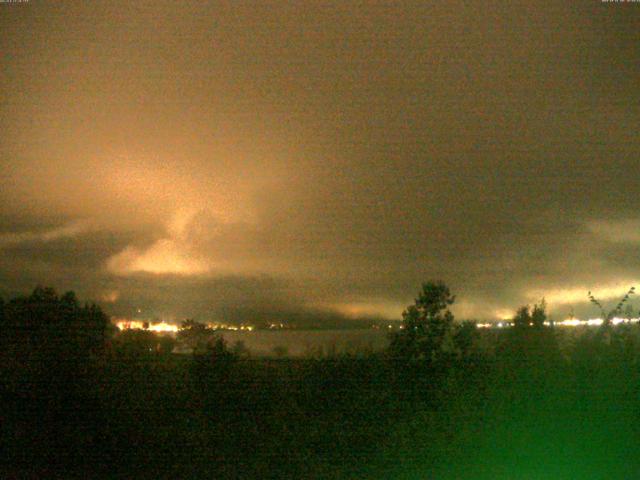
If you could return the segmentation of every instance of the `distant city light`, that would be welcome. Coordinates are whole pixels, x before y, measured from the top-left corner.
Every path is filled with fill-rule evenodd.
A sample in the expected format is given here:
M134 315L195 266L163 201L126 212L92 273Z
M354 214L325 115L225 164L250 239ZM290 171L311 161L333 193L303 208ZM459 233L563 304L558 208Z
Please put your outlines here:
M147 322L140 320L115 319L113 323L120 330L146 330L159 333L175 333L179 331L180 325L164 322L166 321L154 322ZM544 326L569 327L577 327L584 326L591 327L600 326L605 322L600 318L595 318L584 320L574 318L570 318L559 321L545 321ZM254 330L256 326L243 324L239 325L231 325L223 323L211 322L206 324L207 328L214 330L243 331L250 332ZM513 323L508 321L501 321L499 322L485 322L477 323L476 327L481 329L508 328L513 326ZM640 322L640 318L624 318L616 317L611 319L611 325L630 324L635 324ZM282 329L286 326L281 323L273 323L268 326L269 329ZM394 325L389 324L386 329L394 329ZM405 325L400 325L396 328L403 329ZM376 325L371 327L379 330L379 326Z
M545 321L544 326L572 327L587 326L591 327L596 326L601 326L605 321L601 318L596 318L584 320L574 318L571 318L559 321ZM504 328L513 326L512 322L485 322L475 324L479 328ZM640 318L625 318L615 317L611 319L611 325L630 324L634 324L640 322Z
M179 331L180 327L179 325L162 321L160 322L147 322L140 320L117 319L112 322L120 330L146 330L161 333L166 333L168 332L175 333ZM253 325L231 325L219 323L207 323L206 326L213 330L251 331L255 330Z
M141 330L145 329L150 331L159 332L177 332L179 327L177 325L164 322L150 323L138 320L116 320L114 323L119 330ZM149 325L145 328L145 324Z

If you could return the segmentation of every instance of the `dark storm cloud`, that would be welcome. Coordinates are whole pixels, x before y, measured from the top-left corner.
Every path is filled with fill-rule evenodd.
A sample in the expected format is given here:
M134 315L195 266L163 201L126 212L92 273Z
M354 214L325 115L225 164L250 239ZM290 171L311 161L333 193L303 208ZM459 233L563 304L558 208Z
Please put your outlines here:
M120 234L116 235L110 232L93 232L77 237L54 236L51 240L39 236L18 236L22 241L5 245L2 249L2 255L9 258L38 262L46 262L53 267L84 268L96 270L102 269L104 263L109 257L128 245L132 240L133 235ZM53 230L55 236L57 230ZM60 236L64 231L59 232Z
M80 287L88 295L109 300L115 313L128 313L138 304L158 315L191 316L205 312L234 316L245 299L231 286L236 282L261 293L261 300L244 311L267 310L291 317L329 308L352 316L364 312L397 317L425 279L444 278L459 295L461 316L491 317L546 294L559 315L584 303L576 292L589 289L612 292L639 278L636 272L639 137L637 83L640 65L639 10L630 4L437 3L260 2L224 4L196 2L137 2L130 5L69 3L3 5L0 31L2 104L0 114L2 172L0 176L0 257L5 292L35 280Z

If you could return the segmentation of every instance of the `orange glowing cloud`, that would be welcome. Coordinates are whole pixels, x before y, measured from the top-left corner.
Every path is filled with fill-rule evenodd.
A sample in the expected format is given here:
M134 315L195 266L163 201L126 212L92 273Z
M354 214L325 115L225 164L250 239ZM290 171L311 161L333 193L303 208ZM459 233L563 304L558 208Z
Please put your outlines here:
M112 273L123 275L139 273L190 275L196 275L206 273L210 268L209 262L194 252L190 245L188 233L188 227L191 220L196 213L192 210L182 210L174 215L167 228L167 237L158 240L145 250L133 246L129 246L119 253L110 258L107 263L107 269Z
M189 252L185 252L175 240L168 238L159 240L146 250L141 250L134 247L128 247L108 260L107 269L112 273L123 275L138 273L193 275L205 273L209 270L209 264L204 260L193 257Z

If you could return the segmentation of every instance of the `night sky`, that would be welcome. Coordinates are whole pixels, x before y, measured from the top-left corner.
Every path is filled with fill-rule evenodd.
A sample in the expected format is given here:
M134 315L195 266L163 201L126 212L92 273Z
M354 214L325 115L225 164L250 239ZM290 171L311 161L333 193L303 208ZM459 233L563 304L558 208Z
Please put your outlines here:
M640 286L640 3L542 2L224 1L46 2L0 3L0 294L5 298L43 284L101 302L113 315L169 318L234 319L253 314L375 316L398 318L426 279L443 279L458 296L454 312L461 318L494 319L510 316L518 306L545 298L554 317L597 315L588 305L587 292L612 303L632 285Z

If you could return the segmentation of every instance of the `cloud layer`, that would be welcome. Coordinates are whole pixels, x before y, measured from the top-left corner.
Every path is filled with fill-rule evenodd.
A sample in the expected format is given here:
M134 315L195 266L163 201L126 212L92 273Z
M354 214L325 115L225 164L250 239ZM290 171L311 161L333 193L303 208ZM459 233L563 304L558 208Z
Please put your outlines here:
M638 279L640 246L637 172L640 110L636 98L640 61L638 10L609 4L535 6L529 2L491 3L476 6L461 2L418 6L413 2L340 4L282 3L211 5L204 3L138 2L134 5L22 5L7 10L0 21L1 72L0 125L5 133L0 143L0 292L6 296L44 282L104 301L117 313L174 316L233 316L230 311L270 311L293 318L293 312L400 317L402 306L411 302L422 280L443 278L458 295L457 313L465 317L494 318L545 295L556 316L565 316L571 309L588 316L587 290L613 300Z

